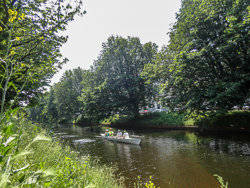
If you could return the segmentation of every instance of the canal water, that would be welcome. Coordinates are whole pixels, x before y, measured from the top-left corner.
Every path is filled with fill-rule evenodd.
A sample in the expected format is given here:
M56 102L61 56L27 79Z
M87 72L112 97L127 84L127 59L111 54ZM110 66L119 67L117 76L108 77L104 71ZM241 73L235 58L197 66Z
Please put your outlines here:
M230 136L226 137L216 136L201 136L194 132L182 131L138 132L135 134L143 137L140 145L133 145L118 143L114 143L100 138L98 133L86 131L84 128L71 126L67 127L64 126L56 131L56 135L63 141L68 143L82 155L88 155L98 159L100 163L117 168L116 173L117 176L124 176L126 187L133 187L134 183L138 181L138 175L143 182L148 181L151 176L156 186L161 188L176 187L201 188L219 187L215 174L220 176L229 183L230 188L250 188L250 140L249 136Z

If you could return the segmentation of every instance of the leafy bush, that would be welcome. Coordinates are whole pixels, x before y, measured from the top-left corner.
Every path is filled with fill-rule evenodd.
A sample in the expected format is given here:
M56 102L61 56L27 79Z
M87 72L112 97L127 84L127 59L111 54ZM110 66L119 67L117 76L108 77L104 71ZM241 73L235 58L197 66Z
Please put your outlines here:
M85 118L81 113L80 115L78 115L75 121L72 122L75 123L79 125L83 124L86 125L90 125L94 123L91 123L90 119Z
M184 113L170 112L156 112L154 113L150 113L140 116L136 118L121 117L121 118L115 121L114 121L112 125L117 126L124 126L143 127L154 127L161 126L159 127L166 126L183 126L185 121L185 115Z
M229 111L231 112L224 113L214 112L216 113L211 113L206 117L195 122L195 124L201 127L208 128L240 128L249 129L250 127L250 111Z
M114 115L104 119L101 123L101 124L106 125L110 124L119 120L124 119L124 117L128 117L127 116L116 114Z

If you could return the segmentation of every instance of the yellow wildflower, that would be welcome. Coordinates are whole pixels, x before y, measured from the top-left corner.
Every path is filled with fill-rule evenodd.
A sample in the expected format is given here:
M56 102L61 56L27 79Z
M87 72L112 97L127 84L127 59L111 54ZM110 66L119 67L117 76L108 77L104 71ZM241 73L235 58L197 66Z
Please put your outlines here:
M22 20L23 19L25 18L25 14L23 12L21 15Z
M15 18L16 19L18 12L10 9L8 10L9 16L9 22L14 22Z
M12 23L14 20L11 16L9 19L9 23L10 21Z
M25 14L23 12L18 19L19 20L24 20L25 16Z
M16 54L16 52L14 51L10 51L10 54L11 56Z
M16 37L16 41L20 41L20 37Z
M12 15L13 13L13 12L10 8L8 11L9 15Z

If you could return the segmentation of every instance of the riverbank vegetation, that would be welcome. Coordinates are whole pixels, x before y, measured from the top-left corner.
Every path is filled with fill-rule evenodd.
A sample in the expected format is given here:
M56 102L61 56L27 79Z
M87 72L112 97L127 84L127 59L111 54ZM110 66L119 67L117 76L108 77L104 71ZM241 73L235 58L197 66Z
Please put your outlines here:
M155 128L174 127L181 127L185 125L185 115L183 112L182 114L175 112L156 112L154 113L149 113L133 118L126 116L125 116L118 118L112 118L112 119L108 121L104 121L103 124L106 124L114 127L133 128L140 128L144 129L151 128Z
M69 149L63 148L50 137L38 125L34 126L31 122L37 122L49 125L62 123L97 124L104 120L115 116L126 117L116 121L122 123L128 120L142 126L154 125L159 127L164 125L171 126L194 124L203 127L216 127L224 129L229 126L238 129L249 129L249 111L231 111L235 108L249 108L250 88L249 41L249 6L247 0L184 0L169 34L170 42L160 49L155 43L149 42L143 44L138 37L131 37L111 36L103 43L101 52L89 70L77 69L66 71L60 81L46 90L52 77L67 60L60 52L60 47L68 40L63 32L76 15L84 15L83 6L81 1L31 1L27 0L19 1L0 1L0 91L1 107L0 111L1 151L0 161L1 169L1 186L19 186L36 184L43 186L61 185L66 187L74 184L79 185L108 186L115 185L111 170L104 167L98 167L87 159L79 159L76 154ZM163 108L167 108L171 111L141 116L140 110L157 102ZM28 112L26 117L16 109L24 109ZM62 157L58 159L59 152Z
M233 111L216 113L211 113L205 118L201 118L196 121L195 124L196 125L203 128L204 129L209 129L232 130L240 130L244 131L245 130L250 131L250 111L240 111L236 110L238 111Z
M214 1L197 1L187 0L182 2L181 8L177 15L176 20L169 34L170 38L169 44L159 50L156 44L150 42L143 45L137 37L128 37L112 36L105 42L99 56L89 70L75 69L71 71L66 71L60 82L52 86L49 92L45 93L39 100L40 105L30 109L30 116L33 121L62 123L97 124L114 116L125 117L129 120L136 120L139 124L170 125L194 125L202 126L210 124L223 128L220 123L213 120L216 115L227 119L229 115L221 115L231 113L234 108L240 109L249 107L250 70L248 60L248 42L249 8L246 0ZM168 108L170 112L155 114L151 119L145 116L140 116L139 111L144 108L156 103L163 108ZM246 120L231 114L230 118L235 118L234 124L239 124L235 128L240 127ZM188 117L184 121L183 114ZM238 110L238 114L243 113Z
M201 115L193 117L188 114L190 113L170 112L162 112L148 113L135 118L133 118L126 116L118 117L120 116L115 116L107 119L100 124L114 127L134 129L159 129L157 128L166 129L182 129L197 130L197 128L203 131L209 130L210 131L225 130L223 131L250 132L250 111L245 111L233 110L235 111L223 112L213 112L207 113L205 117Z
M57 138L53 137L38 125L27 120L20 111L14 111L16 112L6 113L5 119L2 119L0 137L0 187L21 187L25 186L32 187L94 187L122 187L122 180L117 180L114 176L114 170L110 167L101 166L95 161L88 157L80 157L77 153L66 146L62 146Z
M0 180L0 187L86 187L119 187L123 184L113 176L114 169L102 166L88 157L80 157L77 153L66 146L61 145L57 139L48 134L47 130L42 128L41 124L37 124L28 120L28 109L38 103L41 105L44 94L52 77L67 60L61 56L60 48L67 40L67 36L63 34L69 22L73 20L75 16L84 14L82 2L77 0L73 3L70 1L31 1L27 0L21 1L11 1L7 0L0 2L0 91ZM46 118L50 123L58 115L49 113ZM52 113L54 105L45 106ZM50 101L54 101L51 93Z

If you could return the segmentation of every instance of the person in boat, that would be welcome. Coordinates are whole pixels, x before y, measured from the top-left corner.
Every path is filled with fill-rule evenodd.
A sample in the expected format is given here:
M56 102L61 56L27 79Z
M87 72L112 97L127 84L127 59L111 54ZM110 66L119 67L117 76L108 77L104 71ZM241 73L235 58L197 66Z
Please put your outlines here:
M109 134L109 136L114 136L114 133L112 129L110 129Z
M129 135L128 132L125 131L123 134L123 138L125 139L129 139Z
M118 138L122 138L122 132L119 130L118 129L117 136Z
M106 129L105 132L105 137L108 137L109 135L109 129Z

